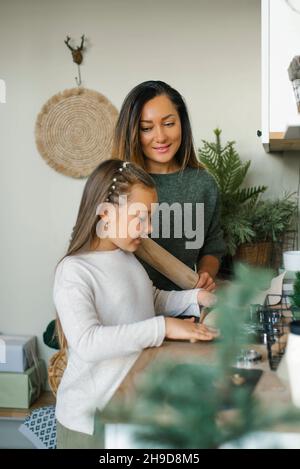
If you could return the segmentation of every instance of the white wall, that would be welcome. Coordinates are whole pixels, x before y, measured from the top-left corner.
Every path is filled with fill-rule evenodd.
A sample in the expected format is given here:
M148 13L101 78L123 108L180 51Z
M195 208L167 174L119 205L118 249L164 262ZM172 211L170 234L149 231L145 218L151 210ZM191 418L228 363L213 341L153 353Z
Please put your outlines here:
M138 83L148 79L161 79L176 87L185 97L190 111L196 145L200 144L202 139L212 139L212 129L219 125L223 130L223 139L237 141L237 147L243 159L251 159L253 163L248 183L271 185L270 195L296 189L300 156L266 155L255 132L261 128L260 9L260 0L131 0L25 0L0 0L0 78L5 80L7 88L7 103L0 106L1 204L1 307L0 332L38 334L41 353L45 358L53 352L42 345L41 335L54 313L51 294L54 268L57 261L64 253L75 218L84 182L63 176L47 166L37 152L34 139L34 127L36 116L45 101L60 90L75 86L76 67L72 62L70 54L63 42L67 34L79 39L83 32L88 36L90 45L82 71L84 85L103 93L119 108L127 92Z

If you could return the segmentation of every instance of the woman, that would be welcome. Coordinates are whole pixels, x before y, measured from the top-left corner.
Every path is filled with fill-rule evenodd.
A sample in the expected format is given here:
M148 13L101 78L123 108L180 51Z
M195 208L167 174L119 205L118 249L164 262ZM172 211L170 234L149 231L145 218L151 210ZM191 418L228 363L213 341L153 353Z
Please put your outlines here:
M203 229L203 246L188 247L189 237L184 230L179 238L174 231L179 226L175 224L174 216L170 221L170 236L163 236L164 226L160 228L155 241L187 265L198 272L199 278L196 287L212 291L216 288L215 279L225 247L219 222L220 210L219 193L214 179L203 167L198 161L194 149L190 121L185 103L180 93L162 81L147 81L138 85L127 95L122 106L116 126L113 147L113 156L128 161L134 162L147 171L155 181L160 204L167 203L169 207L175 203L181 205L181 228L196 223L196 230ZM156 287L167 290L180 289L179 287L149 266L143 264ZM204 215L199 223L199 206L204 203ZM185 212L184 204L191 204L192 209L191 213Z

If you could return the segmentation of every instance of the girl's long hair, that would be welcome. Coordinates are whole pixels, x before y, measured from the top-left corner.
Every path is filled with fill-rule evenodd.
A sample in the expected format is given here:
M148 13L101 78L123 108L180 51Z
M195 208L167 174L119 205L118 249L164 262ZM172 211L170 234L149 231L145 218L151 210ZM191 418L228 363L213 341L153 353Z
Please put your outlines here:
M140 184L155 190L155 184L151 177L141 168L134 164L130 163L123 167L123 162L118 159L110 159L100 164L89 177L85 185L75 225L73 229L68 249L65 255L60 261L61 262L65 257L74 255L80 251L91 246L91 244L96 238L96 228L100 217L96 213L98 205L108 200L113 204L117 204L120 195L129 194L133 185ZM57 315L56 320L56 332L61 350L67 347L67 341L62 329L61 323ZM112 184L115 188L110 195ZM116 182L112 182L115 177Z
M195 168L203 168L202 164L197 159L194 147L190 122L186 104L180 93L164 82L151 80L141 83L131 90L123 102L119 116L116 124L113 143L112 156L120 158L125 161L132 161L142 168L146 170L145 159L140 142L140 120L143 108L146 103L157 96L165 95L169 98L176 108L180 118L182 131L182 137L181 144L175 157L182 171L188 166Z

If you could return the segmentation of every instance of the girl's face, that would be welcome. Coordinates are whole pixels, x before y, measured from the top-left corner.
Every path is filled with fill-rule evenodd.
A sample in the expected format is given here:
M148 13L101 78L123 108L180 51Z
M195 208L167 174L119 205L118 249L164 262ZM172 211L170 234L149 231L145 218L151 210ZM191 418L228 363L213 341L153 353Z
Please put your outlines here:
M111 249L120 248L125 251L133 252L137 250L141 242L141 238L146 237L152 231L151 218L151 212L152 204L157 203L157 195L156 190L147 187L141 184L135 184L131 189L129 194L123 198L121 204L117 206L110 204L109 210L105 210L105 214L102 216L103 224L107 222L107 228L102 232L104 235L99 244L100 249Z
M140 122L140 141L144 155L146 158L146 165L151 168L151 162L155 163L166 164L171 162L178 150L181 144L181 139L182 135L180 118L175 106L167 96L161 95L150 100L143 106Z

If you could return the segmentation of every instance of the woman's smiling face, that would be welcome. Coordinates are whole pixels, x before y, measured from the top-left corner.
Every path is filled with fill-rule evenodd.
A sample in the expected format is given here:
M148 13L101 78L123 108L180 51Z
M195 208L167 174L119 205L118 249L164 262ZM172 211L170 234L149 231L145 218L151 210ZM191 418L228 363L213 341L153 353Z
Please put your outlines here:
M148 101L143 107L140 122L140 140L143 153L146 158L146 165L152 162L164 165L171 162L178 150L181 144L181 139L182 135L180 118L175 106L169 98L165 95L160 95Z

